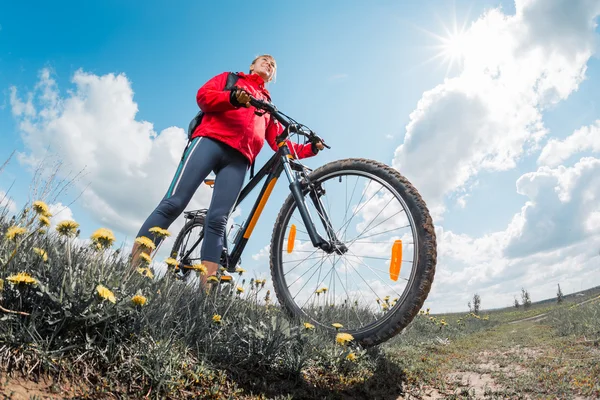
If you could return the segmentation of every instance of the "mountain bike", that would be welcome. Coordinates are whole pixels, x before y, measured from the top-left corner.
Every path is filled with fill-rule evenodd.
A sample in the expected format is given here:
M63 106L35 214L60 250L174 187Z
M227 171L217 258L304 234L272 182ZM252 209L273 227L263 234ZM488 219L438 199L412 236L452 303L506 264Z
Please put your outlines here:
M316 133L280 111L271 103L252 98L250 104L259 112L269 112L285 129L276 139L278 150L248 182L241 191L233 210L266 178L246 221L238 229L230 252L225 237L221 264L229 272L235 272L247 243L278 179L284 174L291 192L283 203L275 222L270 243L270 269L274 291L281 306L291 317L329 331L350 333L358 343L365 347L377 345L393 337L405 328L420 310L429 293L435 272L437 253L435 231L427 206L417 191L406 178L390 166L373 160L354 158L337 160L312 170L301 163L293 153L287 141L293 136L304 137L307 143L321 141L325 147L330 148ZM200 248L203 237L206 209L183 212L187 221L175 240L171 254L184 267L200 262ZM215 181L205 180L210 186Z

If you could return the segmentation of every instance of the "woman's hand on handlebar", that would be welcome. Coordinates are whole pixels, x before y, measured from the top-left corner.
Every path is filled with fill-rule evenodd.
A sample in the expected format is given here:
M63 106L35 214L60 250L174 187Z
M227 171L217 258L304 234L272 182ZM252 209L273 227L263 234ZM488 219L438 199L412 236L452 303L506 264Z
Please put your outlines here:
M250 101L252 96L248 93L242 89L238 89L236 90L232 90L230 96L230 103L235 106L238 107L244 106L245 107L249 107L251 106Z

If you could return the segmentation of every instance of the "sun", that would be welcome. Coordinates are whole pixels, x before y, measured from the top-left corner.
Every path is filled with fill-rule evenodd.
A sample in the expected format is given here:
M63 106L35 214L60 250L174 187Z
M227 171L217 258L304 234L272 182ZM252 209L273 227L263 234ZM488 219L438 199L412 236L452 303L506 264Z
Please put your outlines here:
M434 51L433 56L424 62L424 64L434 61L438 61L442 66L446 66L446 77L456 68L462 67L466 58L471 55L474 44L468 29L466 27L466 21L461 27L457 22L455 15L449 25L440 20L441 27L440 31L444 33L436 33L418 27L418 29L434 39L436 44L425 46Z

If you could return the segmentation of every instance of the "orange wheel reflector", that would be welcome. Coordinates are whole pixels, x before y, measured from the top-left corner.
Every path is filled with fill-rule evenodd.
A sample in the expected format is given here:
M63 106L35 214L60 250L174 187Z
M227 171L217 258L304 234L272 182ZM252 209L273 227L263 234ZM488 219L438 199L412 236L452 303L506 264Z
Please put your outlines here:
M400 273L402 258L402 240L396 240L392 247L392 252L390 264L390 280L397 281Z
M214 185L215 181L216 180L205 179L204 183L207 185L211 185L210 186Z
M288 236L287 251L289 253L291 253L293 250L295 242L296 231L296 227L293 223L290 228L290 231Z

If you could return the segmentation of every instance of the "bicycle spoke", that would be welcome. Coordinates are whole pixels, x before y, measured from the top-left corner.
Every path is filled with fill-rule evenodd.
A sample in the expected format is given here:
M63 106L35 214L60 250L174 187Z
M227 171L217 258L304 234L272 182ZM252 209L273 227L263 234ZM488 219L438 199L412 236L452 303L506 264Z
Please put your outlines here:
M401 294L398 294L398 292L386 282L386 279L383 279L382 281L387 287L398 295L398 297L401 297ZM374 270L368 265L363 262L365 261L360 261L361 264L365 266L374 273L376 274ZM348 251L351 253L352 253L350 250ZM360 276L360 273L359 274Z

